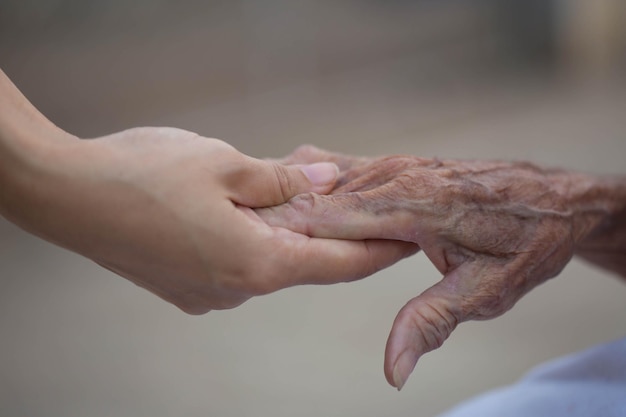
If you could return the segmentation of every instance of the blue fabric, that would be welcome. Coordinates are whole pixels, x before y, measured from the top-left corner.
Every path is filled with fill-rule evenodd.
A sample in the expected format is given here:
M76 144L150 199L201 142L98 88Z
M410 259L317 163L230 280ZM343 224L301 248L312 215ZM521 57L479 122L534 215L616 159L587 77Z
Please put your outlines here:
M549 362L534 369L516 384L490 392L463 403L439 417L559 417L563 416L574 417L626 417L626 338L618 340Z

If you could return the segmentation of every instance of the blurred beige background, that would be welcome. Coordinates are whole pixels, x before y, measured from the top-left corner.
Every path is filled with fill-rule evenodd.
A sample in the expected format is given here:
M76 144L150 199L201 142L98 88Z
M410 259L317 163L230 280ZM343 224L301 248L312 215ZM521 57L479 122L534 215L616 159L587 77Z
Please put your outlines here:
M4 0L0 5L0 66L47 117L71 132L87 138L138 125L172 125L226 140L248 154L261 157L284 155L303 142L339 151L367 155L402 153L444 157L521 159L592 172L626 174L626 80L624 76L626 11L621 0L491 1L382 1L280 0L186 1ZM329 287L298 287L250 301L239 308L192 318L89 261L30 236L0 218L0 416L391 416L432 416L473 395L514 380L541 361L626 335L626 285L606 273L574 260L561 275L528 295L511 311L497 320L462 324L442 348L423 357L401 394L386 385L381 368L385 341L396 311L409 299L440 279L436 270L420 254L359 283Z

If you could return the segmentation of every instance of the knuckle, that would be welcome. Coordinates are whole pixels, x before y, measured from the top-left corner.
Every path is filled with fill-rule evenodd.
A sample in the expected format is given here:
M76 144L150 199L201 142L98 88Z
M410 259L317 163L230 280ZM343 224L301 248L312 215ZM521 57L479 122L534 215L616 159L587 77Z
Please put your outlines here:
M312 162L317 162L317 158L320 150L313 145L305 144L299 146L292 151L287 157L283 159L283 162L287 164L302 163Z
M403 171L397 175L394 179L394 192L398 197L403 198L410 199L415 198L414 196L417 190L419 190L422 184L423 180L422 176L418 175L418 173L413 171Z
M437 305L427 302L422 302L414 304L409 311L410 317L422 340L423 345L429 350L434 350L440 347L459 323L459 319L450 308L443 305Z
M495 318L503 314L511 308L512 308L515 302L527 290L524 289L525 283L515 279L505 280L501 275L497 275L484 280L472 295L465 297L464 301L463 310L466 316L480 320ZM503 285L502 282L507 282L511 285Z
M318 204L320 197L317 193L305 193L304 194L300 194L291 199L289 203L293 210L303 215L308 215L312 214L315 208Z
M299 146L294 150L293 155L301 156L305 156L313 154L316 154L320 152L320 149L310 144L304 144Z
M279 195L283 201L287 201L290 197L294 195L296 190L296 185L293 180L288 171L284 166L278 163L274 162L272 164L273 171L276 179L275 183L278 188Z

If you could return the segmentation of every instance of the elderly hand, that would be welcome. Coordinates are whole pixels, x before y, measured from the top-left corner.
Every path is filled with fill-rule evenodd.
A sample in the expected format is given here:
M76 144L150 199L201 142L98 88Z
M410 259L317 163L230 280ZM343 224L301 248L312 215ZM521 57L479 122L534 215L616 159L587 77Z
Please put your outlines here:
M400 311L393 325L386 348L385 373L388 382L399 389L403 386L420 356L440 346L460 322L473 319L490 319L507 311L525 294L537 285L558 274L572 257L576 244L598 224L609 207L607 202L590 200L603 194L593 188L593 179L582 175L542 169L527 163L444 160L418 158L410 156L394 156L375 159L355 158L329 153L310 147L302 147L287 159L286 163L308 163L316 161L333 161L343 169L332 195L305 194L295 197L288 204L256 211L268 224L317 237L351 239L394 239L417 243L444 277L441 281L410 301Z

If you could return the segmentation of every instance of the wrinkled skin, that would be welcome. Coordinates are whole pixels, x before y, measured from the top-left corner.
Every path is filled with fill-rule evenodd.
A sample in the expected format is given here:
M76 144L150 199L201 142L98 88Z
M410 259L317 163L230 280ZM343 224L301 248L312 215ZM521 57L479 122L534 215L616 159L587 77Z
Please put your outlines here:
M575 187L583 187L586 180L583 176L572 177L561 171L547 171L527 163L425 159L411 156L393 156L373 159L355 158L330 153L308 146L300 148L283 162L290 163L333 161L343 170L332 195L305 194L293 198L288 204L257 211L269 225L285 227L310 236L360 240L374 238L402 240L416 243L442 274L442 280L406 304L397 315L388 340L385 359L385 374L388 382L399 389L403 386L420 356L440 346L462 321L491 319L507 311L528 291L559 273L573 256L575 245L597 223L597 216L579 216L571 206L570 194Z

